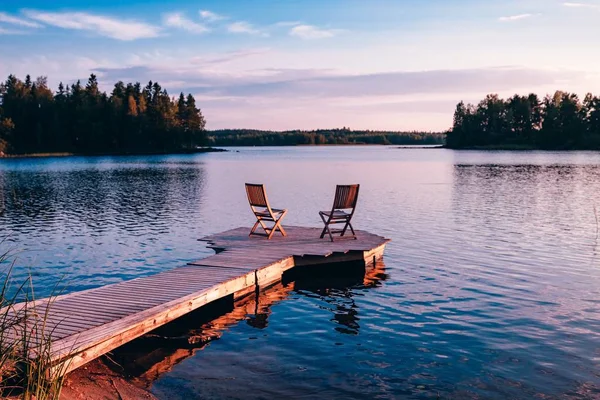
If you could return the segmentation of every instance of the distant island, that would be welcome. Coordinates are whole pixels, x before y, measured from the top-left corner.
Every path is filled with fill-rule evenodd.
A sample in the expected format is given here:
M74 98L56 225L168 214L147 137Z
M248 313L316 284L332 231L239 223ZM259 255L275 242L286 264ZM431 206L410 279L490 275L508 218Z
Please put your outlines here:
M535 149L558 150L600 150L600 98L591 94L586 95L582 102L576 94L560 91L540 99L535 93L524 96L516 95L505 100L494 94L488 95L477 105L458 103L454 114L453 125L447 136L446 147L457 149Z
M417 132L354 130L345 127L340 129L323 129L307 131L303 130L279 131L269 131L245 129L231 129L208 131L208 145L213 146L285 146L308 145L348 145L355 144L390 145L442 145L445 141L445 134L432 132Z

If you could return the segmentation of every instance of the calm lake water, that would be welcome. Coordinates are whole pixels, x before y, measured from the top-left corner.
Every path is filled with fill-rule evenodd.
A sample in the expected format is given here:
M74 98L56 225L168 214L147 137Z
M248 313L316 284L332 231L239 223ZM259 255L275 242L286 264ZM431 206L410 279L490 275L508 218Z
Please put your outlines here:
M361 192L354 226L391 238L380 274L367 280L304 281L291 286L259 316L250 311L228 327L220 339L191 354L157 378L149 389L161 399L213 398L528 398L600 398L600 257L599 253L600 152L465 152L436 149L396 149L389 147L301 147L297 148L239 148L236 152L178 156L0 160L0 233L9 236L2 246L19 252L15 278L21 279L31 272L39 295L47 295L61 278L73 291L155 273L212 254L197 237L254 223L245 196L243 182L265 182L272 205L290 209L286 224L319 226L318 210L330 207L336 183L361 183Z

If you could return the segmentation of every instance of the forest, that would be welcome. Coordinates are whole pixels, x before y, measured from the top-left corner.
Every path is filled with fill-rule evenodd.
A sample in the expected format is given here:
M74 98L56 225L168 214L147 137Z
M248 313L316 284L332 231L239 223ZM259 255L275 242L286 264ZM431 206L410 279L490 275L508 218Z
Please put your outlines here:
M194 151L198 146L263 146L341 144L393 144L398 145L427 144L444 144L444 134L438 133L353 130L348 128L315 130L267 131L244 129L205 131L206 121L193 96L180 93L178 97L172 97L156 82L150 82L144 87L139 83L116 82L110 93L99 90L98 79L93 73L84 84L80 81L67 85L60 83L56 91L49 88L47 78L42 76L34 80L28 75L23 81L11 74L0 86L0 155L45 154L65 153L74 154L138 154Z
M297 130L287 131L267 131L243 129L216 130L208 132L208 143L212 146L277 146L343 144L416 145L432 145L444 143L444 134L440 133L355 130L345 127L340 129L324 129L308 131Z
M93 73L84 85L79 81L70 85L59 84L57 91L53 92L48 86L47 77L38 77L34 82L29 75L23 81L11 74L0 86L0 154L63 153L86 154L127 154L176 152L193 149L206 143L205 120L192 95L180 94L178 98L173 98L156 82L149 82L144 88L138 83L124 83L120 81L115 84L110 94L100 91L97 78Z
M561 91L557 91L552 95L548 95L541 99L535 93L524 96L516 95L507 99L501 99L498 95L492 94L488 95L477 105L458 103L454 114L453 125L447 135L446 146L450 148L534 148L554 150L600 149L600 97L588 93L582 102L576 94Z

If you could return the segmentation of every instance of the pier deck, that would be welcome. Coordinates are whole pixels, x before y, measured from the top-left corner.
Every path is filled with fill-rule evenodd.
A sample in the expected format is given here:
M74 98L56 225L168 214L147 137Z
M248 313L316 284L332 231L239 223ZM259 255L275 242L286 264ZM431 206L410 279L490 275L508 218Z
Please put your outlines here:
M357 231L357 240L342 238L334 242L319 238L320 228L286 227L288 237L276 236L270 240L260 237L248 237L249 228L239 228L202 238L217 254L162 273L56 297L37 301L33 308L29 305L26 311L30 326L38 324L34 319L45 320L44 334L51 337L50 354L57 365L63 365L62 370L70 371L126 343L215 300L228 296L235 299L278 282L284 273L294 267L342 262L363 262L368 265L381 258L388 239L363 231Z

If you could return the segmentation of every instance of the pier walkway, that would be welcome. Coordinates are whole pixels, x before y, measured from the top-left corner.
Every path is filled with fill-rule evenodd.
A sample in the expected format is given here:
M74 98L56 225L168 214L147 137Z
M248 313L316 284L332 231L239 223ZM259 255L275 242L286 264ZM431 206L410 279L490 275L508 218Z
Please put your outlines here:
M326 239L319 239L320 228L286 227L288 237L276 236L270 240L260 237L248 237L248 228L239 228L202 238L217 254L162 273L47 299L36 301L34 307L28 306L26 312L29 326L39 326L44 322L43 333L51 338L50 353L55 364L60 366L63 371L70 371L124 344L213 301L228 296L237 299L278 282L286 271L296 267L344 262L363 262L366 266L381 258L388 239L363 231L357 231L357 240L342 238L333 242Z

